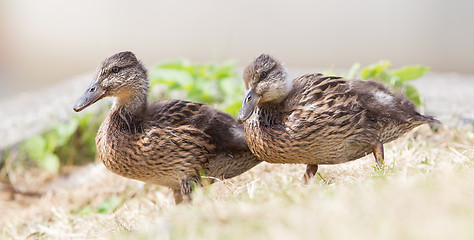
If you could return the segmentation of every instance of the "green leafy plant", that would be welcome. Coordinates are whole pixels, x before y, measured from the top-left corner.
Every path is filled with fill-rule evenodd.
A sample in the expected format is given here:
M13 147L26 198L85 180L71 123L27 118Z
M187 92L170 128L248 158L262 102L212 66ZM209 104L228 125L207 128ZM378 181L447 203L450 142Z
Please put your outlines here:
M52 129L42 134L33 137L23 142L21 148L27 155L31 159L39 166L48 171L54 173L58 172L61 164L76 164L90 161L94 159L96 151L94 139L97 128L100 122L94 119L92 114L85 114L58 125Z
M42 135L38 135L31 138L27 140L23 143L23 148L31 159L32 159L41 167L51 172L58 172L60 164L60 160L55 151L58 147L64 146L65 144L76 130L78 126L78 121L71 121L67 123L59 125L52 130Z
M167 91L160 98L175 98L172 96L181 94L178 98L186 99L192 101L213 105L218 109L235 116L238 112L240 108L243 94L243 85L235 66L233 63L224 63L220 64L214 63L192 63L186 60L180 60L160 64L150 70L150 86L152 94L158 92L164 85Z
M123 199L116 197L112 197L107 199L103 202L97 207L96 212L101 214L110 213L117 209L123 202Z
M368 66L361 71L361 76L360 76L362 80L370 80L370 79L382 82L386 84L390 87L395 91L403 94L414 103L418 106L421 105L421 98L418 90L412 85L408 82L421 77L431 70L430 68L419 65L407 66L403 67L399 69L390 70L391 64L389 61L384 60L377 63ZM349 75L353 74L360 66L360 64L354 64L350 71Z

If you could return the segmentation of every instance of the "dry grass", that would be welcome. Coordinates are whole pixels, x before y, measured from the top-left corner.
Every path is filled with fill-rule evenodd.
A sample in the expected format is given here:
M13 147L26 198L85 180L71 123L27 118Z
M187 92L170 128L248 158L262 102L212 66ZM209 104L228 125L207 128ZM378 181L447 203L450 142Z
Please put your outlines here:
M200 189L195 192L193 204L174 206L170 190L124 179L110 173L99 164L73 171L69 177L51 178L38 171L17 171L10 174L16 187L24 190L49 189L47 193L39 197L3 192L0 198L0 239L209 239L381 239L474 239L474 132L472 127L441 128L438 133L432 133L428 126L423 126L390 144L386 144L386 167L382 170L375 169L372 156L341 165L322 166L319 171L321 176L307 186L302 184L304 165L278 165L262 164L240 177Z

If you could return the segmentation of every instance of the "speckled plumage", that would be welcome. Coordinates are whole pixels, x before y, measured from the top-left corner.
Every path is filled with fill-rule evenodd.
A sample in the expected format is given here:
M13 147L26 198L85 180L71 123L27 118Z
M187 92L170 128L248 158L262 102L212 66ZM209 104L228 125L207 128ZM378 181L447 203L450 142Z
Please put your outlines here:
M148 82L146 70L132 52L121 52L108 58L101 64L93 82L75 106L74 110L79 111L106 96L115 96L116 100L114 105L101 125L96 136L96 142L99 158L109 170L121 176L167 187L172 189L177 203L190 200L191 184L201 185L201 175L219 178L229 178L239 175L261 162L249 150L244 138L243 126L238 124L230 115L217 111L206 105L191 102L176 100L169 100L147 103Z
M394 140L411 129L424 123L439 122L433 118L419 114L415 109L413 104L403 96L394 95L381 84L373 81L345 80L339 77L326 77L321 74L306 74L291 81L286 78L286 71L278 61L267 55L261 55L244 70L244 81L246 89L246 94L239 117L239 121L244 121L246 139L251 151L262 160L272 163L301 163L308 164L308 170L305 176L306 180L316 173L318 164L333 164L342 163L360 158L373 152L379 165L383 162L383 144Z

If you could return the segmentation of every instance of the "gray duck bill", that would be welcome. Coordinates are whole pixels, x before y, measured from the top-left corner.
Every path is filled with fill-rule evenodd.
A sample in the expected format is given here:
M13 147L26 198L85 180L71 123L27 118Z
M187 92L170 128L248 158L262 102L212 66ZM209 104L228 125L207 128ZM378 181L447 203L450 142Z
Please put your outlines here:
M243 101L242 106L239 112L238 117L237 119L239 123L243 123L245 121L252 115L255 108L262 98L251 88L245 92Z
M93 82L87 89L86 91L80 98L76 103L73 108L74 111L77 112L81 111L91 105L103 98L107 95L107 91L102 88L99 84L98 82Z

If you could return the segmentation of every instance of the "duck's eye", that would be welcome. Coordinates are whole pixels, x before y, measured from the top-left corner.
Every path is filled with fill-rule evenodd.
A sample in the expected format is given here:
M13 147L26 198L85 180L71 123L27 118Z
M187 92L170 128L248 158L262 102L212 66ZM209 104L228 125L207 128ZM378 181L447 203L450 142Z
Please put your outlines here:
M262 71L260 74L260 79L263 79L267 77L267 72L266 71Z
M248 102L252 100L252 96L250 95L249 95L246 100Z
M120 68L116 66L113 66L115 67L111 67L113 68L111 69L113 73L118 73L120 70Z

